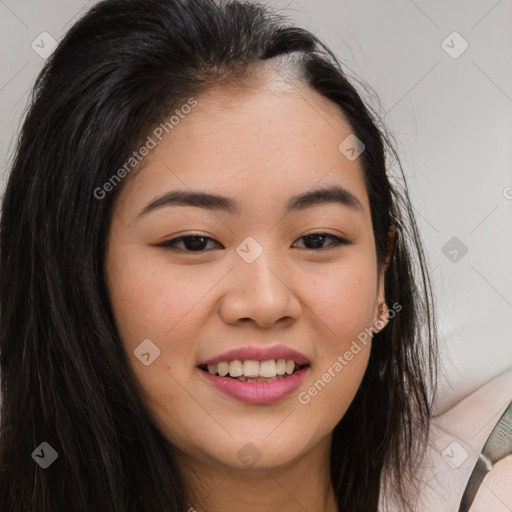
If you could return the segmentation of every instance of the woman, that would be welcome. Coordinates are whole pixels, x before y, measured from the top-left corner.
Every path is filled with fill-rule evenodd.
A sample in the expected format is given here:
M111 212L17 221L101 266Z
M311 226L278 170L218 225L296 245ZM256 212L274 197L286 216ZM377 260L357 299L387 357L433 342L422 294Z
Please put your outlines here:
M0 230L1 380L0 510L4 512L65 510L134 511L376 510L384 496L395 495L404 510L410 510L415 492L410 482L426 446L436 371L436 326L425 260L401 168L393 179L387 156L399 160L375 113L366 106L331 51L315 36L257 3L169 0L107 0L97 4L71 28L47 62L36 83L4 197Z

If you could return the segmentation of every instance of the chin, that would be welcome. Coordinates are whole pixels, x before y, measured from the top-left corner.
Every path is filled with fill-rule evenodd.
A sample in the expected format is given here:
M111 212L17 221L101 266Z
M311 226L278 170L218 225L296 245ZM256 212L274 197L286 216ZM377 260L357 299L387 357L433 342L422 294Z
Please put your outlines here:
M304 452L303 440L292 438L283 443L282 439L272 439L263 437L260 430L258 435L252 436L248 434L238 437L233 433L234 438L224 438L212 443L213 439L209 437L210 443L206 445L196 444L194 448L196 459L204 458L217 465L223 466L230 470L269 470L286 466L302 456Z

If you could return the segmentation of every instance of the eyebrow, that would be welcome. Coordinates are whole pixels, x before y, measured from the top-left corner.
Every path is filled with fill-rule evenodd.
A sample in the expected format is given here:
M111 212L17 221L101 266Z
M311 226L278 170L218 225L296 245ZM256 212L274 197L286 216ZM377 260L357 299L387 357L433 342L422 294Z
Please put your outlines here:
M240 209L239 204L232 198L202 191L174 190L156 198L143 208L141 212L137 215L136 220L148 213L164 207L177 206L188 206L197 207L210 210L216 210L225 211L231 214L240 214ZM333 185L292 196L288 199L285 209L285 214L294 211L298 211L315 206L330 203L338 203L362 214L364 210L363 206L357 197L345 188L339 185Z

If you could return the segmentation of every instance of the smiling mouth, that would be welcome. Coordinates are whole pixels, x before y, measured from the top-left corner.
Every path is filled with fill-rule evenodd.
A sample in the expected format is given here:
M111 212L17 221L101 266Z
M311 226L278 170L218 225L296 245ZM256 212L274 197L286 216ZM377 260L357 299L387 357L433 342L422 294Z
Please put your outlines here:
M242 361L238 360L222 362L212 365L199 365L198 368L214 376L228 378L244 382L271 382L284 379L294 374L303 368L309 367L309 364L300 364L292 360L279 359L259 362L251 360Z

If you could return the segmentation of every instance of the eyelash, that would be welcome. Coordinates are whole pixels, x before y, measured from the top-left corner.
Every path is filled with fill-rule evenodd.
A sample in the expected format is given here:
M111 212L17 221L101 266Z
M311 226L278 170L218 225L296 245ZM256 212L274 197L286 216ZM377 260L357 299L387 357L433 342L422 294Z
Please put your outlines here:
M351 244L347 240L331 234L322 232L314 232L299 238L299 240L308 237L318 235L333 239L335 243L329 246L316 249L306 248L304 249L317 252L320 251L329 250L335 247ZM176 244L188 239L201 238L207 240L215 240L210 237L207 237L200 234L196 234L192 235L188 235L182 236L168 240L156 245L168 250L176 250ZM204 250L197 250L197 251L182 249L178 249L185 252L194 253L208 252Z

